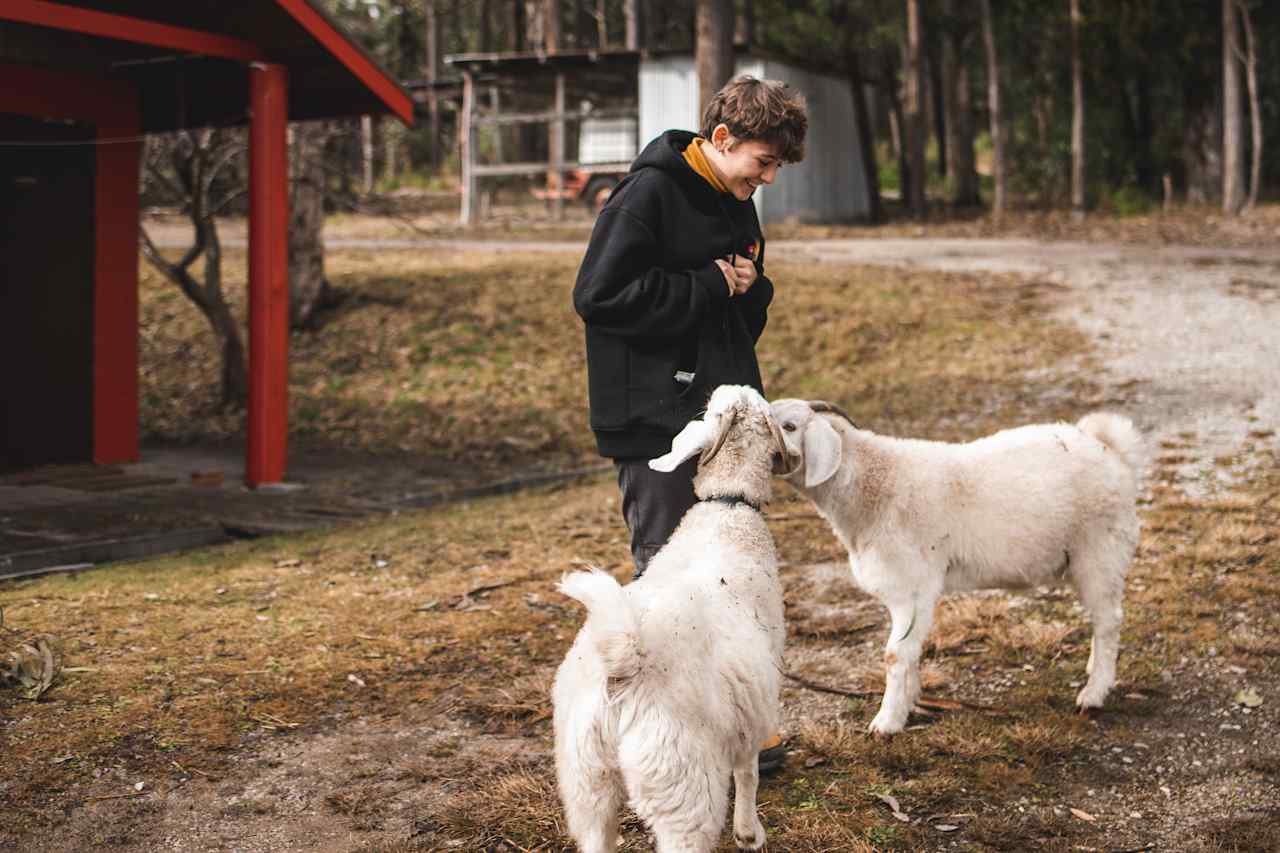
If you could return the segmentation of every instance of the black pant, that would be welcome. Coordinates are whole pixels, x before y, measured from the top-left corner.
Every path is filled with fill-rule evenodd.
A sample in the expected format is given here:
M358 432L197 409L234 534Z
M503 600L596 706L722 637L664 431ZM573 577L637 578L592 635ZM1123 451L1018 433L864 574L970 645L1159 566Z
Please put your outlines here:
M671 473L662 473L648 468L648 460L615 460L622 497L622 512L631 534L631 550L635 567L635 579L642 575L651 559L667 541L688 509L696 502L692 482L697 469L697 457L688 460Z

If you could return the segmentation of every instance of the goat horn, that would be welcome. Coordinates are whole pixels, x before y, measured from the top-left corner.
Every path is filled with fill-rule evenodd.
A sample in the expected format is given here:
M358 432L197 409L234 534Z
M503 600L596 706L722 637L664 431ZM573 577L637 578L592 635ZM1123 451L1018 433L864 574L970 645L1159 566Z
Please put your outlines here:
M859 428L856 422L841 408L829 402L820 400L808 400L810 408L815 412L822 413L832 413L839 416L851 424L855 429Z
M713 458L719 451L727 438L729 432L738 417L739 411L735 406L728 414L727 418L722 414L720 418L720 427L713 441L702 453L699 460L699 465L704 464Z

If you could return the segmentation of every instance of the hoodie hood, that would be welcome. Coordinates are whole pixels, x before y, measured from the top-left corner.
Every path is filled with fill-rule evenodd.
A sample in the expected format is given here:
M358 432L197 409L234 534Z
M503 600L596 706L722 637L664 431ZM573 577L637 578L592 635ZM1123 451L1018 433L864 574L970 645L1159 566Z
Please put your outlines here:
M692 169L684 158L683 152L698 135L686 130L668 130L651 141L641 152L633 162L629 172L634 173L647 168L655 168L666 172L685 187L694 188L713 196L721 195L700 175Z

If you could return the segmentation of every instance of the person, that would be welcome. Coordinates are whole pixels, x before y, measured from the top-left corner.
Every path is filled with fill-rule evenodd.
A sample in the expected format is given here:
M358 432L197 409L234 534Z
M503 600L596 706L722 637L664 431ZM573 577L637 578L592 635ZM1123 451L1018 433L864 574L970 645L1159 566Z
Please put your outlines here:
M765 393L754 347L764 330L775 287L764 272L765 242L752 198L759 186L773 184L784 164L802 161L808 120L804 95L782 82L739 75L713 96L702 115L701 134L669 129L645 146L598 216L573 288L573 306L584 322L591 425L600 455L614 460L637 579L696 500L692 485L697 463L694 457L670 475L649 470L647 460L668 453L673 436L700 414L712 390L722 384L745 384ZM783 754L780 740L762 753L761 770L779 766Z

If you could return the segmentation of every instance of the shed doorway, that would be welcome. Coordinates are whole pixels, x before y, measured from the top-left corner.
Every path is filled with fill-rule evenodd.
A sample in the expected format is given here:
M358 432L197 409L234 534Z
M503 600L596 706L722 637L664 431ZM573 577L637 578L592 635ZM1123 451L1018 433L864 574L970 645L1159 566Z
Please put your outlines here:
M75 125L51 124L0 113L0 139L28 141L32 144L7 145L0 160L0 355L4 360L0 413L3 447L0 470L12 470L59 462L83 462L93 456L93 409L95 153L93 128Z

